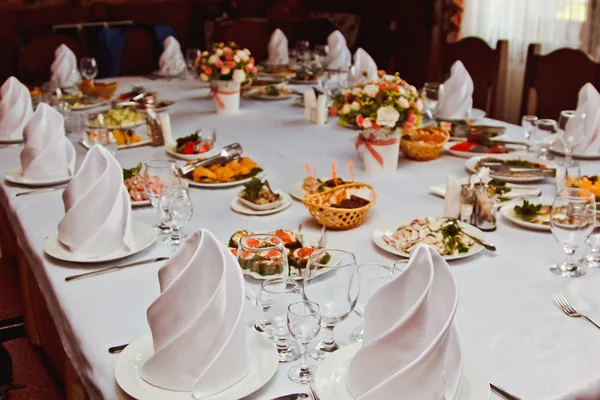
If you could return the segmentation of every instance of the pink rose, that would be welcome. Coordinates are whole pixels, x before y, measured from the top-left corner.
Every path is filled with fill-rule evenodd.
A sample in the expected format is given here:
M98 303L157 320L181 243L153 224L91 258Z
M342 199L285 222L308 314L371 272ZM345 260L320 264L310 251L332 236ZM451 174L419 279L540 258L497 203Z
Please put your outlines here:
M356 122L359 127L363 127L364 118L362 114L358 114L356 118Z
M404 132L405 131L409 131L413 129L414 125L413 123L409 122L405 122L403 125Z
M408 113L407 114L407 121L412 124L414 125L417 121L417 117L415 113L410 112Z
M380 87L380 90L387 90L389 86L390 85L386 82L382 82L379 87Z

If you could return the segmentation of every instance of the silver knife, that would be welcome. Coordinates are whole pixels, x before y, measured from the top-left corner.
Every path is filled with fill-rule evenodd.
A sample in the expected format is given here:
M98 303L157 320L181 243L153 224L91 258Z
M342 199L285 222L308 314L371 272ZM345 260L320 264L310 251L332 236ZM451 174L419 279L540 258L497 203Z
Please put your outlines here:
M65 278L66 282L92 276L99 274L103 274L109 272L133 266L142 265L161 261L168 260L170 257L160 257L156 258L139 261L134 262L127 264L119 266L115 266L93 271L81 274L69 276Z
M521 400L520 398L507 392L503 389L490 382L490 386L492 390L493 391L498 394L502 397L507 400Z
M55 187L40 189L31 190L31 191L20 192L16 194L17 197L31 194L35 194L40 193L49 192L60 189L63 189L67 186L58 186L56 187Z
M274 400L294 400L309 399L309 395L305 393L294 393L296 394L291 394L282 396L275 398L271 399Z

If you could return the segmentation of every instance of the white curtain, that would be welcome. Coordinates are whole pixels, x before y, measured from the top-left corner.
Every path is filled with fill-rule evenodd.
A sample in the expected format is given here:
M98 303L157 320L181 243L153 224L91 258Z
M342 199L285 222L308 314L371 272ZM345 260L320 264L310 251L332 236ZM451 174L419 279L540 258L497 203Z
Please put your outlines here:
M593 24L587 23L592 5L598 0L465 0L461 37L472 36L479 36L494 48L498 39L507 39L509 43L509 61L506 94L502 108L505 121L518 123L527 51L529 43L541 43L544 55L560 47L582 48L589 51L594 34L585 34L588 26L595 26L597 36L598 20Z

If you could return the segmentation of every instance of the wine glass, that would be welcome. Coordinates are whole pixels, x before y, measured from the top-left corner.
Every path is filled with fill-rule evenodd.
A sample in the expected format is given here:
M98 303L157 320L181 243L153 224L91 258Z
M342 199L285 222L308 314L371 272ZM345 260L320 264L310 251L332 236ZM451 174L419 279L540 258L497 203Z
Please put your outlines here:
M167 185L173 185L179 183L181 180L177 174L175 161L170 159L155 159L146 162L143 175L144 191L152 206L158 209L159 201L162 193L162 189ZM172 229L162 221L156 227L157 231L164 234L171 233Z
M308 301L301 301L288 305L287 322L288 328L292 336L297 340L300 345L301 362L297 365L291 368L288 373L289 378L294 382L302 384L307 384L313 380L316 368L315 366L308 364L306 356L306 348L319 332L322 324L319 304Z
M300 40L296 42L295 50L297 51L298 62L300 69L305 69L309 65L307 65L310 60L310 45L309 41L304 40Z
M263 312L263 318L269 323L266 325L267 331L274 339L279 355L279 362L288 362L296 360L299 356L298 352L290 339L290 333L287 326L287 313L289 305L302 300L302 296L300 288L298 284L294 279L288 278L271 278L262 282L258 302Z
M364 311L367 304L373 295L382 287L393 279L393 270L388 266L380 264L362 264L357 269L360 282L360 292L354 311L357 314L362 318L364 318ZM363 337L364 326L361 325L352 332L351 337L354 342L361 342Z
M435 117L435 112L438 106L439 102L442 98L444 93L444 87L442 83L434 82L426 82L421 90L420 96L423 102L424 108L429 118L432 119Z
M201 50L197 48L191 48L186 50L186 63L189 71L194 75L195 75L195 71L196 61L201 55Z
M240 239L237 251L237 257L240 267L252 274L274 278L285 278L289 276L289 272L288 261L283 241L277 235L263 234L256 234L254 235L248 235ZM251 321L250 326L258 332L265 332L269 323L267 319L263 319L258 321ZM257 294L247 285L246 288L246 297L254 306L260 306Z
M583 141L585 132L586 114L577 112L572 110L565 110L561 112L558 122L558 135L564 147L565 159L564 163L567 165L573 164L572 154L575 147L576 147Z
M403 273L410 261L411 260L399 260L394 263L394 269L393 274L394 272L394 277L398 276L402 273Z
M324 62L329 52L329 48L328 45L318 44L320 45L315 45L314 52L315 63L316 68L320 70L324 68Z
M555 198L553 203L550 215L551 230L555 238L562 246L567 256L563 263L550 266L550 271L558 275L566 277L577 277L585 274L585 270L580 268L575 257L576 251L586 240L594 228L596 207L594 195L590 191L577 188L565 188L558 193Z
M304 295L305 299L318 303L321 310L322 326L325 330L325 336L310 356L317 360L323 360L327 354L335 351L341 348L334 339L334 329L337 324L345 320L355 307L360 289L356 258L352 253L346 251L334 249L319 249L312 253L308 261L303 282ZM324 276L318 276L325 272Z
M181 231L188 224L192 217L193 213L193 208L187 185L184 181L173 185L166 184L162 189L159 201L158 208L162 220L171 228L172 232L164 241L166 245L171 246L177 249L183 241L184 237Z
M98 66L96 60L92 57L82 57L79 64L80 68L80 72L83 77L87 80L93 80L97 76L98 72Z
M538 117L533 115L523 115L521 122L521 126L525 128L524 132L524 136L529 147L528 151L531 151L532 145L531 141L531 137L536 128Z
M600 202L596 202L595 206L596 210L596 220L594 229L588 238L587 243L590 248L591 253L585 256L584 260L587 267L594 268L600 268Z
M550 119L541 119L537 121L536 129L533 132L532 139L533 141L539 149L540 153L539 158L545 160L551 160L552 158L549 152L550 148L556 139L558 131L557 121Z

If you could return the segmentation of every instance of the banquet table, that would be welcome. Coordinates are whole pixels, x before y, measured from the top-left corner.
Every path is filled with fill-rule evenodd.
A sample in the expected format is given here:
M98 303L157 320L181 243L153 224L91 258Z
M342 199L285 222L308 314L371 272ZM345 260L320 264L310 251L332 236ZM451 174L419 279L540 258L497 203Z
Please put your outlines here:
M464 356L473 362L489 380L524 399L572 398L579 387L600 382L600 332L584 320L568 318L553 303L552 294L562 292L578 311L600 321L600 271L590 270L581 278L566 279L549 273L548 266L563 259L562 249L550 233L524 230L499 217L497 230L485 236L499 248L496 253L486 252L450 263L459 287L458 324ZM396 174L368 176L361 169L354 145L357 132L339 127L333 117L323 126L307 122L293 100L269 102L243 98L240 114L228 116L217 115L207 89L195 80L151 80L140 77L118 78L122 92L138 84L158 93L159 97L177 101L170 112L174 137L185 136L200 128L206 131L217 128L217 146L240 142L246 155L263 165L271 186L287 191L296 182L305 177L304 163L317 163L317 176L327 177L330 173L332 159L337 159L338 175L348 179L347 160L354 161L356 181L369 182L377 190L378 198L364 225L347 231L332 231L327 233L327 246L355 252L359 264L377 262L391 265L398 258L379 249L371 240L372 230L391 227L419 216L441 215L444 200L429 193L429 187L446 181L447 175L466 176L465 160L446 155L430 162L418 162L401 159ZM109 347L131 342L149 331L145 311L159 294L157 272L163 263L146 265L66 283L64 277L106 266L171 254L161 237L148 249L125 260L99 265L84 265L61 262L44 254L43 240L54 232L65 211L60 190L20 197L14 195L26 189L3 181L0 185L0 200L50 311L66 353L89 396L94 399L128 399L114 379L114 366L118 356L107 353ZM301 222L308 236L317 237L320 229L300 202L277 214L266 216L245 216L231 211L230 202L239 191L240 187L224 189L189 188L195 213L185 232L206 228L225 242L234 231L242 229L258 232L282 228L295 229ZM281 364L268 384L246 399L269 399L282 395L307 390L287 379L288 364ZM164 148L145 146L116 152L116 158L124 168L131 168L141 161L166 157ZM19 166L20 146L0 148L0 175ZM352 315L336 328L336 337L343 344L350 344L350 334L360 323L360 319ZM151 224L157 223L157 211L149 206L133 209L133 218ZM522 140L522 130L517 126L487 119L487 123L507 125L507 139ZM582 161L582 173L599 174L598 161ZM245 313L248 321L258 318L258 309L247 302ZM555 195L554 183L548 180L541 185L545 195ZM82 145L76 144L79 167L87 151ZM81 136L76 132L68 135L75 143ZM258 281L246 278L249 284L258 289ZM69 122L77 120L75 112Z

